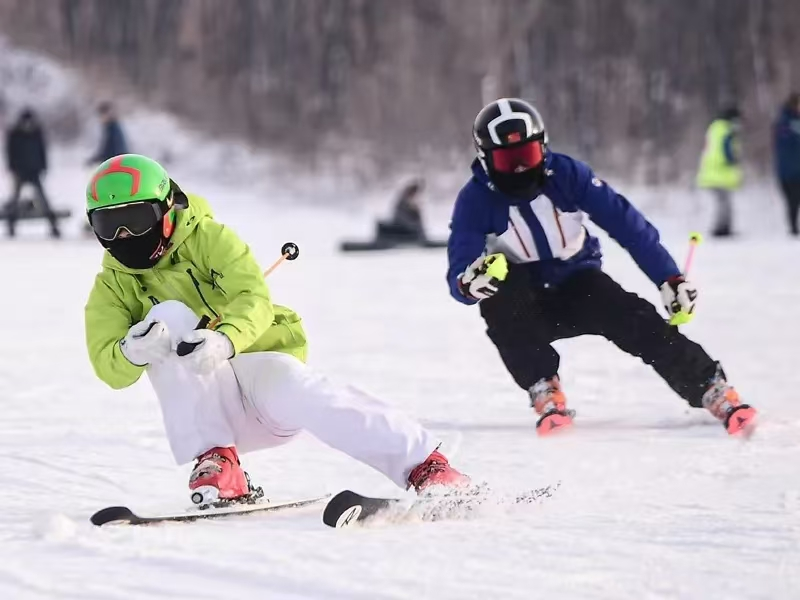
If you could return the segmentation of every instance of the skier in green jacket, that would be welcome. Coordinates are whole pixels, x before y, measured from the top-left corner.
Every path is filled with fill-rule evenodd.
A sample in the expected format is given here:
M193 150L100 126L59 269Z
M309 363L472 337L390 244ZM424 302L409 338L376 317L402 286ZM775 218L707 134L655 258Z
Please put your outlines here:
M158 163L142 155L126 154L109 159L98 167L86 189L87 214L94 233L107 252L85 308L86 336L90 359L98 377L116 390L131 385L145 372L160 402L166 432L177 463L197 462L189 480L192 501L201 505L245 498L253 491L239 463L239 453L278 446L305 429L327 444L377 469L399 485L420 491L432 485L466 485L468 478L449 466L432 434L402 413L353 388L337 386L304 364L307 344L299 316L290 309L273 304L261 270L247 245L228 227L214 220L206 200L183 192ZM203 315L211 321L212 328L196 329Z

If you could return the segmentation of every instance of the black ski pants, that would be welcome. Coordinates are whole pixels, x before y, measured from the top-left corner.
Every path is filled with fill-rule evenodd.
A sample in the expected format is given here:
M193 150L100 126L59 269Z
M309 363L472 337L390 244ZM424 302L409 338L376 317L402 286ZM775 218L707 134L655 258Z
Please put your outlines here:
M692 406L701 408L703 395L717 372L718 364L698 345L679 332L677 327L670 326L651 303L626 290L600 269L590 268L577 271L561 284L547 288L532 283L527 268L522 265L510 265L509 274L496 295L479 303L481 313L487 325L487 334L496 346L507 369L520 387L527 390L540 379L558 374L560 357L551 345L554 341L588 334L603 336L624 351L649 365L682 397Z
M787 205L787 213L790 230L793 235L798 235L800 231L798 228L798 216L800 212L800 180L781 180L781 186Z

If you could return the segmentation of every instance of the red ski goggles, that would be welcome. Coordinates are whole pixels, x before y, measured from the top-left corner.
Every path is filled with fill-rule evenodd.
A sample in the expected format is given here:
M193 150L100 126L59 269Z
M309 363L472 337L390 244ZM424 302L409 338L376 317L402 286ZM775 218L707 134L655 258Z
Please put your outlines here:
M532 140L525 143L505 148L497 148L491 150L492 167L498 172L511 174L526 171L539 165L544 160L544 150L543 143L539 140Z
M118 238L123 231L134 237L140 236L149 232L160 223L164 215L160 203L144 201L118 206L96 209L89 214L89 221L97 236L106 241L112 241Z

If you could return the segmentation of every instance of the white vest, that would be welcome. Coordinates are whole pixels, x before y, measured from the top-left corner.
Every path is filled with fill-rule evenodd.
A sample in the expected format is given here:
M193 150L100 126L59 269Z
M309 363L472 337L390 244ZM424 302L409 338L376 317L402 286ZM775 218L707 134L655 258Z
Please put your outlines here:
M541 226L554 259L565 260L575 255L583 246L587 234L584 224L585 213L581 211L571 212L561 212L548 197L542 194L529 203L535 217ZM486 243L487 253L503 253L511 263L526 263L535 262L547 257L540 257L535 241L534 234L518 207L512 205L509 209L509 219L508 228L501 235L489 234Z

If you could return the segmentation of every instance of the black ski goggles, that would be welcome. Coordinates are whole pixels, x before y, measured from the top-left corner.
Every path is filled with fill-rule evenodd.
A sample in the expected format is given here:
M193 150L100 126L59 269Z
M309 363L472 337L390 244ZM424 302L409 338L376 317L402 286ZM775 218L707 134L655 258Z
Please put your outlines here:
M123 232L135 237L145 235L161 223L165 213L160 203L144 201L134 203L97 209L89 213L89 221L96 235L103 240L112 241L120 237Z

